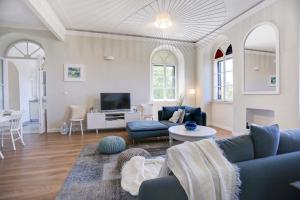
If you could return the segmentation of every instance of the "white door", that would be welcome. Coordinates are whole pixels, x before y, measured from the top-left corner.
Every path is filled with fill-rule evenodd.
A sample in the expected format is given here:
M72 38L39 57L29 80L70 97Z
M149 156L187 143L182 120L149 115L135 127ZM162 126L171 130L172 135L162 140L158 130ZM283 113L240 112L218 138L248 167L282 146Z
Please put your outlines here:
M7 77L7 62L4 58L0 57L0 111L7 109L8 109L9 105L8 94L7 96L8 90L8 88L5 80Z
M39 126L40 128L39 133L45 133L46 131L46 119L45 121L46 115L46 101L45 80L45 71L43 71L43 61L41 57L39 57L37 61L37 72L38 76L37 79L38 83L37 86L38 98L39 116Z

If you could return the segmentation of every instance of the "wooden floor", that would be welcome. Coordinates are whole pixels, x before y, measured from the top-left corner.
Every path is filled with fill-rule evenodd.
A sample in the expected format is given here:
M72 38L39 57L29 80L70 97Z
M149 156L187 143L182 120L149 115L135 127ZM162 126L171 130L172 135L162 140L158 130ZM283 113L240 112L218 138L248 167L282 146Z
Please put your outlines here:
M56 194L60 189L82 147L87 144L99 141L102 137L110 135L116 135L121 136L128 140L126 131L116 131L112 132L103 132L98 135L94 133L87 133L83 136L77 133L70 136L64 136L58 133L51 133L39 135L37 134L24 135L26 146L17 145L17 151L13 152L10 140L5 141L3 152L5 159L0 161L0 199L7 199L16 200L20 199L24 200L29 199L33 200L40 199L55 199ZM229 132L221 129L217 129L217 138L223 138L232 136Z

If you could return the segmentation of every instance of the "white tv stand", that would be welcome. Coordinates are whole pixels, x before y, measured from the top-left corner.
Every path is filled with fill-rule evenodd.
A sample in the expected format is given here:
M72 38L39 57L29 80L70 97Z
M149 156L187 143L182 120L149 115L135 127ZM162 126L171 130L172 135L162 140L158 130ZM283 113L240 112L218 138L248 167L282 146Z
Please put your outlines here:
M134 121L141 120L141 112L127 111L114 111L110 112L91 112L87 113L87 129L91 130L95 129L98 135L98 130L105 129L125 128L128 121L129 122Z

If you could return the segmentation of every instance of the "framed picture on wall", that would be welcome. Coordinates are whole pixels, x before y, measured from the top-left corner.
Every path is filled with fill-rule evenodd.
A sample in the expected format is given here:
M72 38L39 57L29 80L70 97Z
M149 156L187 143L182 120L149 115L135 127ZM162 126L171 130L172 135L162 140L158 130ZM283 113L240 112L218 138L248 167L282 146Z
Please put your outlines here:
M277 86L276 85L276 75L270 75L269 78L268 86L273 87Z
M85 81L85 69L84 65L80 64L65 64L64 67L64 81L68 81L77 82L75 81L81 82Z

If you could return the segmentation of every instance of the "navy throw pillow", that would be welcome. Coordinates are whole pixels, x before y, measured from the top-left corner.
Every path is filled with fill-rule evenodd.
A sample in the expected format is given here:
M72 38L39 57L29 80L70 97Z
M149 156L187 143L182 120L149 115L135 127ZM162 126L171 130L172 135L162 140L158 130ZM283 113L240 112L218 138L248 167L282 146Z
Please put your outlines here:
M190 119L191 121L195 121L198 125L202 125L202 113L201 108L198 107L198 108L185 107L187 108L185 109L187 113L190 113Z
M278 124L274 124L274 125L267 126L251 125L250 130L250 134L252 138L254 146L255 158L261 158L276 155L278 149L280 136L280 132Z
M191 121L192 119L191 118L191 114L189 113L185 113L183 121L184 124L186 121Z
M292 129L288 130L281 132L280 136L280 140L278 149L277 154L281 154L293 152L298 151L300 151L300 129Z

